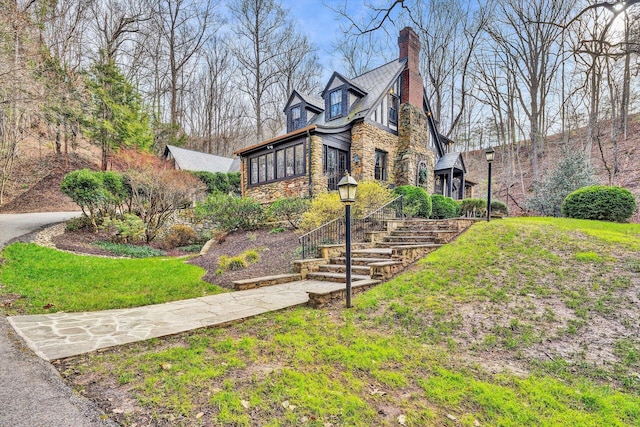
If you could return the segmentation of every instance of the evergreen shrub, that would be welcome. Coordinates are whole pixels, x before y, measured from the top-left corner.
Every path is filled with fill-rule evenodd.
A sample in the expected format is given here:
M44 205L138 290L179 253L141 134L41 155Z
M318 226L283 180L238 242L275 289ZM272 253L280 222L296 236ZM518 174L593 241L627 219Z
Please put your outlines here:
M211 220L220 230L230 231L238 229L243 230L254 230L259 228L263 225L265 218L265 212L262 206L252 198L242 197L220 193L211 194L204 202L196 204L195 212L199 216Z
M304 198L292 197L290 198L279 199L270 205L267 211L268 216L278 221L285 221L294 229L298 229L302 220L302 215L308 210L311 204L309 199Z
M448 197L438 194L431 195L432 205L432 209L431 218L436 219L441 219L454 218L459 216L459 211L460 207L458 202L452 198Z
M620 187L600 186L587 186L579 189L569 194L562 204L562 214L571 218L608 221L619 222L627 222L636 210L637 204L633 195L629 190Z
M412 217L429 218L432 211L432 200L424 188L408 185L395 187L394 192L395 194L404 196L404 203L403 201L405 215Z

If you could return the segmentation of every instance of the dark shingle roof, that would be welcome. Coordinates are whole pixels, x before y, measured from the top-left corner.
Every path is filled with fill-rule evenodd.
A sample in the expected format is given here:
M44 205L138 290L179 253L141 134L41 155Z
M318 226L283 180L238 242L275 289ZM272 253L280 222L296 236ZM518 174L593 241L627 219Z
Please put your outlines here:
M240 160L226 157L219 156L178 147L167 145L165 152L165 158L169 152L175 161L176 167L178 169L191 171L218 172L226 173L239 171L240 167Z
M449 170L455 168L457 162L459 158L461 163L463 171L464 169L464 164L462 161L461 153L453 152L455 153L447 153L439 159L435 167L435 171Z
M348 115L334 120L325 121L325 114L320 114L311 124L333 128L341 127L356 119L365 117L371 108L375 106L386 93L403 70L407 60L402 60L395 60L354 78L350 79L349 82L365 91L366 95L364 96L353 106Z

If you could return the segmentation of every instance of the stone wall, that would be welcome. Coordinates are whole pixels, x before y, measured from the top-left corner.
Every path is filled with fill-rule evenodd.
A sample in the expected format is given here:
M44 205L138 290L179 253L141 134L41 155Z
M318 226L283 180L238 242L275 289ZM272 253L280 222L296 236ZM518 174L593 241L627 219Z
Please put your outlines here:
M311 141L311 151L310 156L308 150L305 154L306 166L306 171L305 175L252 186L248 184L248 158L243 158L241 163L243 186L244 189L243 196L252 198L263 204L271 203L279 199L291 197L309 197L309 180L308 171L311 170L313 179L311 184L313 196L327 190L327 179L322 172L322 138L318 135L312 135L310 139Z
M435 153L429 148L429 130L426 115L418 108L410 104L406 103L400 106L399 119L399 130L396 157L395 160L395 181L396 185L417 185L418 166L421 161L425 162L427 166L427 182L423 187L431 194L434 188L434 173L436 157Z
M376 149L387 152L387 175L385 183L389 184L394 183L395 179L394 173L395 169L395 162L398 137L392 133L373 124L364 122L355 123L351 132L352 137L351 148L351 156L352 160L357 155L360 161L356 164L352 162L352 175L357 181L374 180L375 176L375 153Z

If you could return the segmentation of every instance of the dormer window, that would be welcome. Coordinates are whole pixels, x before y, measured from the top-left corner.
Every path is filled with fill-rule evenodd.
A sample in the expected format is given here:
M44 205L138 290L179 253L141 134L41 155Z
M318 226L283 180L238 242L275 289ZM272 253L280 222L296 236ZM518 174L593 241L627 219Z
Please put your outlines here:
M330 93L330 113L329 120L343 115L343 101L342 90L338 89Z
M296 106L291 109L292 129L293 130L298 129L303 127L302 119L301 110L300 106Z

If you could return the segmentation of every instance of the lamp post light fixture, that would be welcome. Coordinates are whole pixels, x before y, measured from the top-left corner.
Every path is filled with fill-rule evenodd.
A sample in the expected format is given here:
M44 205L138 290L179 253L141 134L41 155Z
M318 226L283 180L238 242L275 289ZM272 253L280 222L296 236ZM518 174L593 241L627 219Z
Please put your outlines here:
M344 176L337 185L340 198L343 203L345 203L345 227L346 241L345 245L346 253L346 307L351 308L351 203L355 202L356 190L358 185L357 181L346 171Z
M492 169L492 164L495 155L495 151L492 147L488 147L485 153L488 164L488 180L487 203L487 221L490 221L491 215L491 191Z

